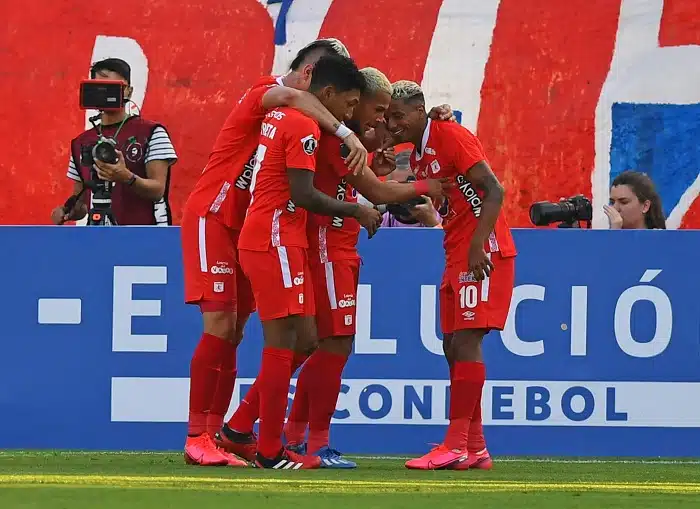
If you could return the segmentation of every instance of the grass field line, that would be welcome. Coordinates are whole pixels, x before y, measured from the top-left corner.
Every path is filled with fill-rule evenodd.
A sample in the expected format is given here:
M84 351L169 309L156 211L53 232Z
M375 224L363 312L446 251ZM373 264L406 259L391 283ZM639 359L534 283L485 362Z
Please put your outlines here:
M493 458L498 462L511 463L543 463L566 464L640 464L673 465L700 465L700 460L692 459L669 459L641 458L637 459L597 458L588 459L584 458L551 458L543 457L539 458L525 457L497 456ZM166 457L181 453L177 451L47 451L25 450L6 450L0 452L0 457L53 457L58 456L62 457L99 456L147 456ZM348 458L359 460L388 460L403 461L413 458L409 456L371 455L347 455Z
M531 482L496 480L408 480L404 481L398 480L374 481L370 480L289 478L290 479L250 477L226 478L181 476L86 475L55 474L12 474L0 476L0 485L8 486L40 486L59 485L81 487L149 488L228 489L234 491L251 491L277 489L312 492L321 490L338 492L353 491L424 491L447 490L516 492L517 491L607 491L673 493L687 493L700 494L700 483L658 482L549 482Z

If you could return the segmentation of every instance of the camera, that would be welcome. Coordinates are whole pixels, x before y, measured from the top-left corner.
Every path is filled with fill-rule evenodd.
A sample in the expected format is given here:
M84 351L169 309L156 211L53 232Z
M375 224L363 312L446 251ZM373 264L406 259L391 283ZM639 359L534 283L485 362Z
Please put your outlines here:
M90 211L88 218L88 225L103 225L116 224L111 211L111 197L114 184L99 178L94 166L96 160L115 165L118 161L118 157L116 153L116 140L101 136L96 144L81 146L80 162L81 166L90 166L90 181L85 182L85 186L91 190L92 194L93 210Z
M95 164L95 160L110 164L116 164L118 161L118 157L116 151L116 140L110 138L100 137L99 141L93 145L81 146L81 165L86 166L92 166Z
M592 205L589 199L582 195L577 195L555 203L543 201L532 204L529 213L531 222L537 226L545 226L560 221L559 228L579 228L578 221L586 221L586 228L591 228L592 212Z
M82 110L90 110L90 109L103 111L118 110L122 108L125 103L124 92L127 85L120 81L106 80L84 80L80 82L79 105Z
M395 204L386 204L386 210L400 222L406 224L414 224L418 222L411 214L411 210L417 206L426 203L426 200L421 195L406 202ZM417 181L414 175L409 175L406 179L407 184L408 183Z

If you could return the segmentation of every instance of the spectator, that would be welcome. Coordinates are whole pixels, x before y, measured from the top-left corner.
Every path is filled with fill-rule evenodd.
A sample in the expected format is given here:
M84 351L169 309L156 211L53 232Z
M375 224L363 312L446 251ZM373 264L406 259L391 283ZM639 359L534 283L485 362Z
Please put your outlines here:
M625 171L616 176L612 184L610 192L610 204L603 207L605 213L609 219L610 229L666 229L665 219L660 198L651 179L644 173L633 171Z

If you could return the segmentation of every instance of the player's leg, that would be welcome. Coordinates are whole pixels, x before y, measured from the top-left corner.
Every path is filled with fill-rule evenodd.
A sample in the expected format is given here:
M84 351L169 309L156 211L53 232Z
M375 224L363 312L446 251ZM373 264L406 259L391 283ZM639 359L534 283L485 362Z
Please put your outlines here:
M329 446L329 435L330 425L340 390L343 370L351 353L355 332L356 294L359 275L359 259L312 265L311 271L316 299L316 318L319 334L322 338L318 347L304 366L299 377L293 410L299 396L308 400L309 410L308 414L309 432L307 452L319 456L322 460L322 466L333 468L356 468L356 463L344 459L340 453ZM288 423L300 429L305 425L306 416L295 423L291 414Z
M317 468L321 465L318 458L307 458L285 450L282 445L282 431L286 410L293 358L300 315L304 315L308 306L313 307L313 295L306 296L304 283L306 256L304 249L279 247L263 253L241 250L239 254L242 267L250 279L263 328L264 344L261 366L257 379L260 411L260 424L255 466L262 468L284 469Z
M253 431L254 425L260 415L259 381L256 379L229 420L222 428L217 438L219 444L227 450L253 462L257 449L257 438ZM314 317L304 317L304 328L307 332L302 335L297 335L297 340L293 357L291 371L293 375L309 356L317 344ZM305 434L308 411L308 404L304 398L295 396L295 405L291 412L297 411L297 415L303 415L304 425L300 432L301 436ZM291 450L304 455L305 449L292 447ZM289 417L293 418L294 412Z
M309 417L309 388L310 382L306 368L306 361L316 351L319 342L315 316L303 316L298 323L300 330L297 331L297 341L293 366L293 374L301 367L297 380L292 406L284 428L284 434L287 448L300 454L306 454L306 434Z
M181 230L185 281L185 297L187 303L198 305L202 313L203 323L203 332L193 354L190 366L190 386L188 435L185 446L185 459L190 464L244 466L245 463L230 455L218 450L212 439L219 417L211 413L212 407L216 408L217 399L230 401L231 394L226 394L226 387L235 384L235 326L236 314L235 275L231 269L236 263L235 250L231 243L228 230L211 216L201 217L186 211L183 217Z
M496 253L493 258L494 270L491 277L482 282L478 289L478 303L474 310L475 316L480 317L481 324L486 326L486 330L502 330L507 319L514 283L514 258L502 258ZM487 449L483 429L481 400L483 389L483 382L477 380L481 385L476 403L472 412L467 433L466 445L469 457L447 467L455 470L478 469L492 469L493 461ZM482 372L485 380L485 367L481 348L483 337L470 340L462 341L456 333L457 341L452 348L456 367L459 363L463 372L472 373L471 379L475 379L475 374ZM463 439L456 436L462 430L456 429L453 439L463 444ZM482 320L485 314L486 320Z
M215 443L226 450L249 461L254 461L257 448L257 438L253 431L254 424L258 418L259 410L259 401L257 387L251 387L231 418L228 423L223 424L214 437ZM250 316L255 310L256 306L250 282L238 263L236 272L237 302L237 321L235 330L236 341L239 345L242 340L246 324ZM228 407L222 411L225 413Z

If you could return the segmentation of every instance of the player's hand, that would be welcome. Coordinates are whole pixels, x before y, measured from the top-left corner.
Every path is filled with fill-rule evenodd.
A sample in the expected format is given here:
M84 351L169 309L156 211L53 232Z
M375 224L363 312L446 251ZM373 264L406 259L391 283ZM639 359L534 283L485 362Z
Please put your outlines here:
M362 205L358 205L355 217L358 221L368 232L368 238L371 238L375 234L381 223L382 219L381 213L376 209Z
M367 166L367 151L354 132L343 139L343 143L349 148L350 152L348 156L345 160L345 162L354 175L361 175L364 171L365 166Z
M444 120L449 121L456 122L457 120L450 105L444 104L439 106L433 107L430 111L428 115L430 119L437 120Z
M119 150L116 150L118 160L116 164L111 164L103 162L95 158L95 164L94 166L98 177L103 180L111 182L119 182L123 183L129 181L133 174L126 166L123 155Z
M409 209L410 215L426 227L436 227L440 222L435 208L432 202L428 196L421 196L426 201Z
M429 190L427 195L430 199L437 200L441 200L446 195L447 191L453 187L452 181L448 178L442 178L438 179L428 179Z
M604 212L608 218L610 226L610 229L622 229L623 219L619 212L615 208L607 204L603 206Z
M485 279L485 277L490 275L494 268L493 264L487 255L481 243L472 242L469 251L468 267L477 281L481 281Z
M375 175L380 176L384 176L388 175L396 169L396 156L394 146L383 147L375 151L371 168Z

